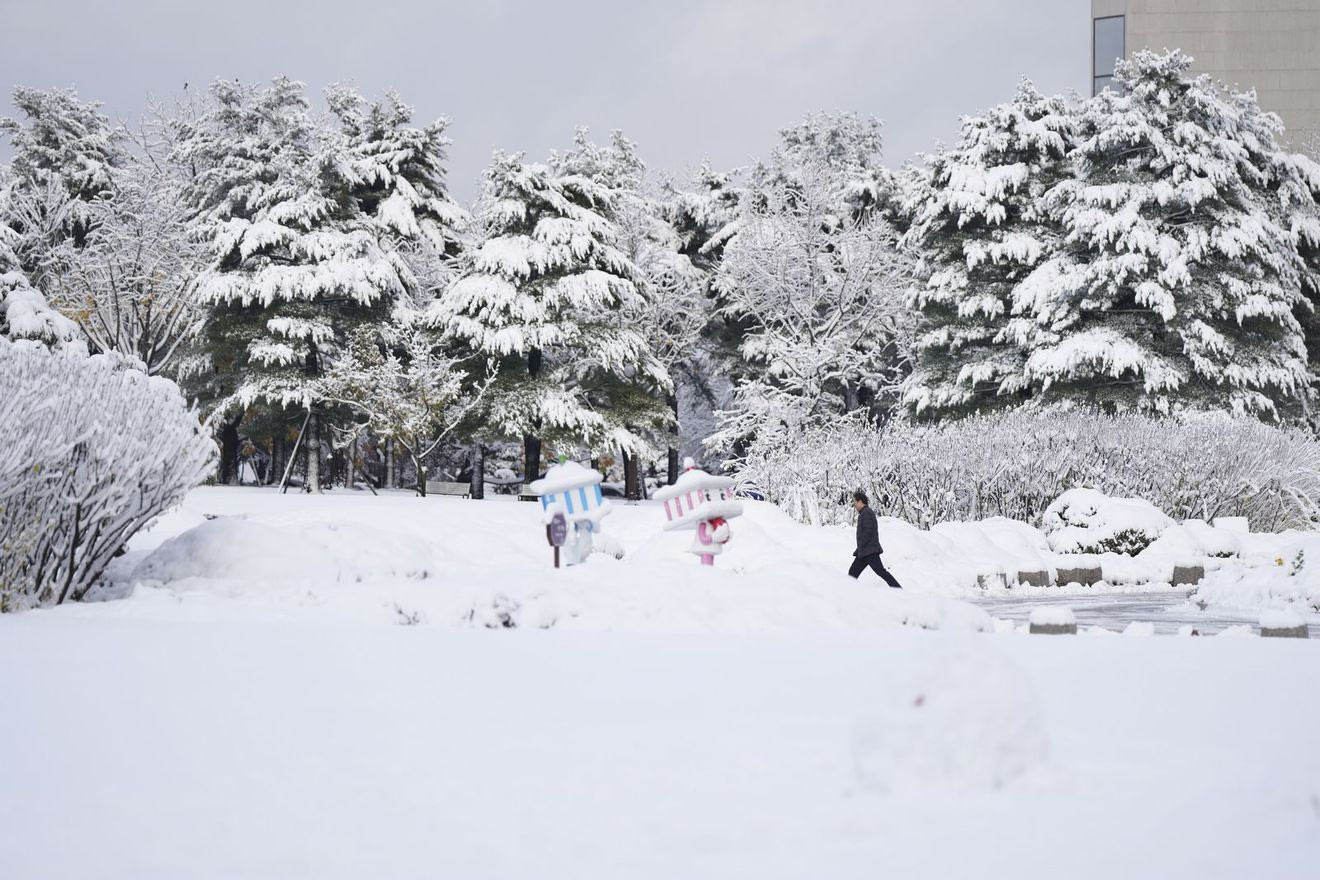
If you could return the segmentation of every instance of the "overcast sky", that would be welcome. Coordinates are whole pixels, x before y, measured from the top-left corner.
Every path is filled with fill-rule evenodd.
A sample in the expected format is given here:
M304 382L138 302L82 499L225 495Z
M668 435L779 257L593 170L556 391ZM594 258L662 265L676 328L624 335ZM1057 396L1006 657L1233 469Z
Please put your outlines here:
M778 129L815 110L851 110L879 117L886 122L886 161L894 166L956 133L958 117L1010 97L1020 76L1029 76L1045 91L1084 90L1089 82L1089 3L1085 0L720 0L643 3L564 0L423 0L156 2L145 0L0 0L0 115L14 112L7 95L12 86L76 86L83 97L103 101L111 117L130 118L142 111L148 93L161 96L204 86L218 77L256 81L282 74L304 81L315 92L333 81L353 81L369 96L394 87L415 107L419 121L446 114L452 121L451 186L464 199L474 195L481 170L495 146L539 157L569 142L574 126L585 123L602 139L611 128L622 128L654 168L679 171L708 158L718 167L734 167L768 151Z

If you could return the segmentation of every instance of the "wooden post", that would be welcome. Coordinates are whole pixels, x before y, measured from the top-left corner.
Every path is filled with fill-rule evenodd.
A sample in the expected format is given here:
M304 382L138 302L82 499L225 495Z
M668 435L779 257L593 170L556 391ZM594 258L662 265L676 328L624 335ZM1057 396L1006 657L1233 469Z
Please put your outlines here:
M287 493L288 482L293 464L296 460L308 422L311 416L310 408L300 429L292 451L289 456L283 477L281 481L281 494Z

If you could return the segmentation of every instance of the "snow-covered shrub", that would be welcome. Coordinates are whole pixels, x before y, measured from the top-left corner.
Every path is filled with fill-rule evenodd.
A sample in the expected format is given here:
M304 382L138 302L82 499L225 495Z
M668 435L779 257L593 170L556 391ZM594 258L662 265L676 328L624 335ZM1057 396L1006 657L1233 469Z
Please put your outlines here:
M120 367L119 360L51 350L30 342L13 343L0 339L0 612L81 599L129 538L206 477L216 450L173 383Z
M1042 526L1054 552L1091 554L1114 553L1134 555L1147 547L1174 523L1169 517L1147 501L1135 498L1115 498L1093 489L1080 488L1066 491L1045 510Z
M853 419L824 422L758 438L731 464L742 488L754 489L780 504L792 499L797 519L819 522L850 522L849 492L865 488L879 513L900 517L923 528L947 521L973 521L1000 515L1039 526L1047 506L1070 488L1094 488L1108 495L1144 499L1173 518L1212 520L1221 516L1244 516L1256 532L1308 526L1320 521L1320 442L1302 430L1276 428L1256 420L1222 413L1198 413L1166 418L1137 414L1107 415L1088 409L1024 408L954 421L916 425L895 421L879 429Z

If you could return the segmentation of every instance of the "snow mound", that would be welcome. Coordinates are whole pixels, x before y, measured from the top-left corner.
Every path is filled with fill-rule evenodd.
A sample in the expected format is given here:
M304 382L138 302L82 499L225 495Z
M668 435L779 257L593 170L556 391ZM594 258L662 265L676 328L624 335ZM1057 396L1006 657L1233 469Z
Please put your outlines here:
M1051 549L1058 553L1097 554L1109 552L1134 555L1149 546L1174 524L1173 520L1150 503L1141 499L1111 497L1092 489L1073 489L1062 493L1045 511L1042 524Z
M1262 629L1289 629L1307 625L1305 619L1295 611L1288 609L1276 609L1266 611L1260 616L1259 625Z
M1236 524L1226 525L1221 517L1214 526L1202 520L1186 520L1178 527L1197 543L1202 555L1225 558L1239 555L1242 544Z
M1141 621L1131 621L1121 633L1126 636L1141 637L1150 637L1155 635L1155 627L1153 623Z
M993 628L989 614L969 604L929 593L890 590L875 580L860 582L847 577L844 565L784 560L777 512L767 506L740 523L730 564L709 568L694 564L682 535L664 531L659 505L619 508L620 529L598 536L600 550L583 565L553 569L537 505L349 498L290 499L273 496L270 512L220 516L187 529L149 549L125 580L141 586L123 613L152 613L184 603L184 613L209 618L301 617L457 628L590 630L594 631L767 633L879 631L901 627L980 632ZM637 552L611 559L626 548Z
M1304 614L1320 611L1320 535L1313 533L1286 532L1275 535L1242 536L1242 558L1209 571L1196 589L1195 600L1208 606L1249 610L1292 609Z
M374 579L426 579L438 568L426 545L408 536L362 527L347 528L336 523L312 522L300 528L255 523L236 517L221 517L205 522L163 542L137 565L129 577L134 584L235 595L239 593L269 594L277 590L317 590L334 583L357 583Z
M1060 626L1075 625L1076 619L1072 609L1066 606L1046 606L1033 609L1029 618L1029 623L1036 626Z
M932 788L983 790L1000 788L1045 761L1048 750L1043 718L1034 691L1024 673L995 652L985 648L968 646L930 654L925 660L895 675L896 680L886 693L885 702L855 723L854 764L859 784L864 789L884 793L896 791L926 791Z
M269 581L337 580L339 573L331 560L314 544L286 531L233 518L217 518L189 529L165 542L142 561L133 571L131 577L136 582L152 585L202 580Z

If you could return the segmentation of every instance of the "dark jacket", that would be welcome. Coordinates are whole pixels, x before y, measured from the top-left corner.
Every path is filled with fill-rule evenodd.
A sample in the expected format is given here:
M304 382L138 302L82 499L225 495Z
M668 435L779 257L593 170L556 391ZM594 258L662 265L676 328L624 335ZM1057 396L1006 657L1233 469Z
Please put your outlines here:
M858 513L856 532L857 549L854 553L854 557L865 557L882 553L882 548L879 542L876 516L869 506L864 506Z

